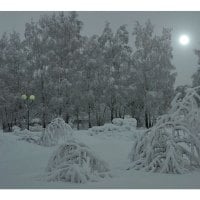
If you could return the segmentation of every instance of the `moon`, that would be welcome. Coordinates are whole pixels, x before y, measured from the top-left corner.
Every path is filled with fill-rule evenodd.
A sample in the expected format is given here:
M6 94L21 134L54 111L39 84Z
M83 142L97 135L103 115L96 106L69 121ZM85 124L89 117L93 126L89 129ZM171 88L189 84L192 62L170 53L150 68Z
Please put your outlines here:
M185 46L189 44L190 40L189 36L184 34L183 36L182 34L179 38L179 43L184 46Z

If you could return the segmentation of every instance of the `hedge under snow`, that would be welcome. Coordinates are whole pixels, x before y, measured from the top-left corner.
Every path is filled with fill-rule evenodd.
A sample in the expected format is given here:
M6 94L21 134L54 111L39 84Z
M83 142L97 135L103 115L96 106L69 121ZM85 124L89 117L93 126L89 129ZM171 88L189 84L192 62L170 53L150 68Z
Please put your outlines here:
M69 141L65 144L62 144L54 153L50 159L47 166L46 171L46 176L47 181L59 181L75 183L84 183L88 181L97 181L99 177L100 178L105 178L103 177L109 176L109 169L107 163L106 163L99 158L94 152L92 152L90 148L84 144L73 141Z
M141 135L139 135L133 146L130 156L132 163L129 169L131 168L138 169L143 169L147 171L155 172L168 173L184 173L195 169L200 167L200 99L199 93L200 91L200 85L199 87L187 89L184 97L180 99L180 94L177 94L171 104L171 108L168 114L161 116L157 121L156 125L145 132Z
M65 121L61 118L55 118L47 127L44 131L39 141L40 146L41 145L48 146L53 146L59 144L61 144L65 142L70 139L71 139L73 131L70 125L66 124Z

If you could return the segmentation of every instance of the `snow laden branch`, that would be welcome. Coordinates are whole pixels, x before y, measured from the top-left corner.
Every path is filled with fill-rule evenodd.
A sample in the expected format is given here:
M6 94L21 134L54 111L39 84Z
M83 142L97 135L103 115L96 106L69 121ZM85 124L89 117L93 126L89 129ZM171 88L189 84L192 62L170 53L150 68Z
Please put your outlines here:
M195 169L200 167L200 99L199 93L200 91L200 86L196 87L187 89L184 97L180 99L180 94L177 94L171 104L171 108L168 113L160 117L152 128L148 130L141 135L137 136L137 138L129 155L132 163L129 169L132 168L139 170L141 169L152 172L169 173L177 173L181 174Z
M106 163L99 158L95 153L91 151L91 149L84 144L73 141L70 141L65 144L61 145L54 153L50 159L46 169L46 177L47 181L59 181L75 183L84 183L88 181L96 181L100 178L105 178L103 177L109 176L109 169L107 163Z

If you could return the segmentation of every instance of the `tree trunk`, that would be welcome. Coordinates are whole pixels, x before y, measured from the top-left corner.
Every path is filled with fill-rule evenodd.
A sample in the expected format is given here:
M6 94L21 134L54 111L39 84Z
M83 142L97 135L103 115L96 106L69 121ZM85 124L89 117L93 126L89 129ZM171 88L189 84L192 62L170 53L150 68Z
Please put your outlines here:
M44 110L42 117L42 127L45 128L46 128L46 115Z
M42 111L42 127L45 128L46 128L46 104L45 100L44 85L44 79L42 75L41 80L42 94L42 108L43 106Z
M29 107L27 110L27 130L29 130Z
M17 118L15 116L14 121L14 125L17 125Z
M146 128L149 128L149 124L147 111L145 111L145 124Z
M66 113L65 122L68 123L69 123L69 118L70 118L68 113Z
M109 109L111 110L111 123L113 121L114 117L114 109L113 108Z
M80 128L79 115L79 111L78 109L76 113L77 123L77 130L81 129Z
M124 119L126 112L126 107L123 107L123 114L122 118Z
M119 118L122 118L121 108L119 106L119 115L118 113Z
M62 113L62 109L60 105L59 110L59 115L61 118Z
M3 131L7 130L6 129L6 125L4 121L2 124Z
M91 122L91 108L89 104L88 109L88 127L91 128L92 127Z

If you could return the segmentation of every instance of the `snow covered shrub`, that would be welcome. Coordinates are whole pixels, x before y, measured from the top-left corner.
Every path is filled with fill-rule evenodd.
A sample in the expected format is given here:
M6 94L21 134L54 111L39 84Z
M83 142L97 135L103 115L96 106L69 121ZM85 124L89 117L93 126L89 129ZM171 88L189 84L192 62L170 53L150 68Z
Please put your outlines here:
M26 129L22 130L18 127L14 127L14 130L13 131L14 135L19 136L26 136L31 134L31 132L30 131Z
M113 124L105 124L102 126L95 126L89 129L90 135L96 135L107 132L118 131L119 129L119 127Z
M22 129L21 128L17 126L13 126L12 129L13 132L18 132Z
M125 119L119 118L114 118L112 121L113 124L117 126L122 126L127 129L130 130L134 128L134 130L137 126L137 121L135 118L127 117L123 118Z
M39 138L40 140L41 134L40 132L32 132L26 129L22 130L22 131L18 129L15 129L14 134L14 135L19 136L19 139L17 140L21 140L31 143L36 143L37 145Z
M137 126L137 120L134 118L125 118L123 122L123 124L124 126L136 128Z
M43 127L40 125L36 125L32 126L29 126L30 131L35 132L42 132L43 131Z
M105 131L105 127L103 126L93 126L93 127L89 129L90 135L95 135Z
M177 94L172 102L171 107L168 114L161 116L153 127L137 137L130 154L130 158L132 162L130 168L139 169L144 169L148 171L166 173L184 173L188 171L194 170L196 168L200 168L200 110L199 106L200 102L200 97L198 93L200 91L199 87L187 89L184 97L180 99L180 94Z
M109 124L105 124L102 126L95 126L91 128L90 128L88 132L90 136L96 136L106 138L115 138L128 140L133 139L135 134L136 134L137 131L134 127L134 131L131 127L121 126L117 126L113 124L111 124L107 123Z
M120 128L115 125L108 123L107 123L103 125L104 129L104 131L118 131L119 129Z
M121 118L114 118L112 121L113 124L117 126L122 126L123 125L123 121L125 121Z
M46 170L47 181L59 181L75 183L84 183L88 181L95 181L99 179L97 178L103 178L107 176L109 176L109 169L107 163L106 163L99 158L94 152L92 152L90 148L84 144L73 141L69 141L65 144L62 144L53 154L49 161Z
M40 135L38 134L32 133L34 134L29 135L25 135L20 137L18 140L23 141L25 141L31 143L38 144L38 140L40 139Z
M46 146L53 146L59 144L60 144L67 141L68 140L72 137L72 133L73 131L71 127L67 124L65 122L62 118L55 118L47 127L43 132L43 133L40 139L39 144Z
M34 124L38 125L42 123L41 122L40 118L35 118L31 120L31 124L32 124L36 125Z

